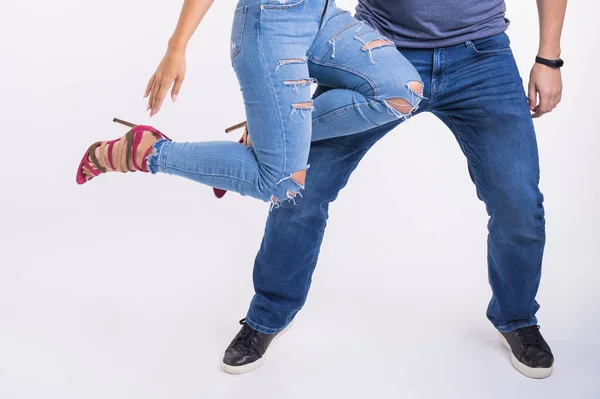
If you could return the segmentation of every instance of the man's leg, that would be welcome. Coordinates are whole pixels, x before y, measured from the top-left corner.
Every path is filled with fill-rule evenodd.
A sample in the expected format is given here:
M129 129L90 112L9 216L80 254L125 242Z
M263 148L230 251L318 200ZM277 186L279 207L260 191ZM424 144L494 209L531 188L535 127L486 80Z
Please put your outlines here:
M328 204L335 199L361 158L373 144L412 113L418 112L424 87L418 72L409 61L402 56L391 42L383 39L374 29L336 8L330 8L325 22L308 52L309 74L321 83L315 94L312 137L314 141L311 146L305 192L296 207L283 207L273 212L268 219L264 238L254 266L254 282L256 294L252 301L246 320L247 324L261 333L273 334L284 328L304 304L326 224Z
M309 158L310 168L305 182L306 188L300 206L282 206L270 213L262 243L254 265L254 276L255 294L246 318L240 322L243 326L224 353L223 368L228 373L239 374L251 371L259 367L264 360L263 356L272 341L292 319L305 302L325 229L329 203L335 199L362 157L374 143L397 125L399 120L364 133L313 142Z
M251 327L259 332L271 334L279 331L285 327L302 307L306 299L319 252L328 216L329 203L335 200L339 192L346 184L352 172L372 145L401 122L397 121L364 133L314 142L312 144L309 159L310 168L307 174L306 189L301 200L301 206L283 206L269 214L262 243L254 264L254 282L256 293L251 303L246 320Z
M468 167L479 197L485 204L489 215L488 256L489 280L493 293L487 313L489 319L508 341L513 337L519 349L516 367L526 375L539 378L550 375L553 359L550 349L539 334L535 315L539 307L535 299L540 281L543 253L545 242L545 224L542 194L539 189L539 162L535 131L519 72L509 47L507 35L499 35L436 51L439 81L432 82L431 109L453 132L468 161ZM520 369L522 363L528 370Z

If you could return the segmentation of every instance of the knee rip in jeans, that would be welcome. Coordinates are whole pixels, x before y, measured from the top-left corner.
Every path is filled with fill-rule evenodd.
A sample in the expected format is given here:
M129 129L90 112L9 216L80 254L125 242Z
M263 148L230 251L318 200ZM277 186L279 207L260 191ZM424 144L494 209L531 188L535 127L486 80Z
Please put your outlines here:
M311 78L306 79L292 80L287 80L283 82L284 85L293 87L294 92L298 95L299 95L298 87L307 86L318 83L316 79L312 78Z
M292 203L296 206L296 196L302 197L301 191L304 190L306 176L306 172L309 166L307 166L307 169L300 170L281 180L278 184L282 182L287 180L291 180L297 186L297 190L293 190L289 189L286 192L287 201ZM274 194L271 198L271 210L274 208L279 208L281 205L281 201Z
M372 40L368 42L365 42L358 36L355 38L363 43L362 50L368 52L371 62L375 63L372 52L374 49L378 49L383 47L392 46L396 47L394 43L386 39L378 39Z
M386 104L391 112L398 117L408 118L412 113L418 109L418 106L414 106L411 104L415 102L415 98L416 96L419 100L423 98L423 84L418 81L412 81L406 84L408 88L414 97L410 101L402 98L392 98L385 100Z
M307 118L306 117L303 111L314 111L315 109L313 106L313 100L299 103L293 103L292 106L292 110L290 116L292 120L292 121L296 122L294 119L294 115L299 112L303 119Z

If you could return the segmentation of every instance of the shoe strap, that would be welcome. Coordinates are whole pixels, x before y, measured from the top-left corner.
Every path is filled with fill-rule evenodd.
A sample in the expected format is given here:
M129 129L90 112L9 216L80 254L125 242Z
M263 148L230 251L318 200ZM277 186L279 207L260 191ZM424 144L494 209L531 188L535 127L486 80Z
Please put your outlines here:
M95 151L98 146L102 144L98 142L91 145L88 150L88 155L94 165L94 168L92 168L89 162L85 158L85 163L89 170L94 176L98 176L102 173L106 173L106 168L102 167L99 162L98 158L96 156Z
M108 143L108 154L107 159L108 157L108 162L110 166L113 171L116 171L116 167L114 166L113 157L113 149L114 145L121 139L116 139L118 140L113 140Z

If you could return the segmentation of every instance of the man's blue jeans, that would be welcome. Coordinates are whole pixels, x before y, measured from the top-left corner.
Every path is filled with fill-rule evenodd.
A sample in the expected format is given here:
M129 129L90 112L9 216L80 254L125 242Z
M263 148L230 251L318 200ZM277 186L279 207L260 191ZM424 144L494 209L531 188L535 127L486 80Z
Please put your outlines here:
M498 330L505 332L537 323L535 315L539 307L535 299L540 280L542 259L545 240L545 224L542 195L538 189L539 165L535 133L522 82L510 48L508 36L503 34L444 48L430 49L398 49L418 70L424 83L424 98L415 114L431 112L450 128L467 159L469 173L489 214L488 261L489 280L493 293L487 312L488 318ZM264 237L254 265L255 294L247 315L247 322L253 328L264 333L276 333L288 324L305 303L326 225L329 204L346 184L350 175L370 147L402 121L398 120L359 134L316 141L311 145L305 195L296 206L283 207L269 214ZM315 95L322 95L327 89L320 87Z

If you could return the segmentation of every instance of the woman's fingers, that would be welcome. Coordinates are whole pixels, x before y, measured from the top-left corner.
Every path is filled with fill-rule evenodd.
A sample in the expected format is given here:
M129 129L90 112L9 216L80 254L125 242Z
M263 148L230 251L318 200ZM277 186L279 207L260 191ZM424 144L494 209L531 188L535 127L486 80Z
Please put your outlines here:
M183 82L184 78L180 77L176 77L178 78L176 79L172 90L171 91L171 98L173 102L175 102L179 94L180 89Z
M153 74L148 83L146 88L145 93L143 98L147 98L149 95L151 91L151 89L155 79L155 74Z
M156 87L155 93L153 97L153 102L152 104L150 116L152 116L159 112L160 109L169 89L173 83L173 79L163 79Z
M159 83L159 77L155 78L150 89L148 103L147 110L151 110L153 108L154 100L157 90L157 86Z
M164 77L158 77L155 83L152 91L150 109L150 116L152 116L156 113L155 110L156 106L158 102L159 90L160 92L161 86L165 83L163 83L165 79Z

